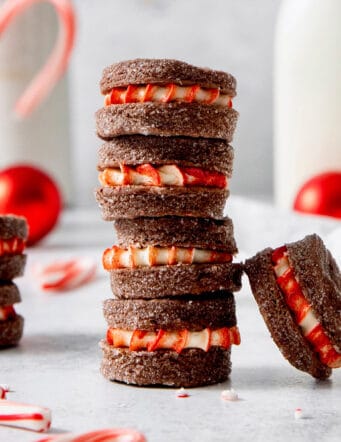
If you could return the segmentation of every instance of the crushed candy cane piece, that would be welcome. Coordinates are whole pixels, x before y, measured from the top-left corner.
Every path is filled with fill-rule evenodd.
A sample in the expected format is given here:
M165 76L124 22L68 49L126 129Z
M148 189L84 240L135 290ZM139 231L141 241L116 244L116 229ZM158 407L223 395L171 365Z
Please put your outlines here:
M140 433L134 430L126 429L104 429L78 435L72 434L67 434L56 436L50 436L35 442L146 442L145 437Z
M87 283L94 278L96 271L96 263L91 259L86 257L84 258L78 258L62 261L57 261L51 264L44 266L36 266L34 272L42 289L48 291L62 291L71 290Z
M221 399L223 399L225 401L238 401L238 395L235 390L231 388L230 390L223 390L221 393Z
M178 390L177 389L176 396L178 398L186 398L190 396L188 392L182 387Z
M6 395L8 391L6 387L5 389L6 386L2 385L0 385L0 399L6 399Z
M302 419L303 415L303 413L301 408L296 408L294 414L295 419Z
M21 428L38 432L43 432L49 430L51 423L51 411L47 408L31 405L13 402L12 402L5 399L0 401L0 425L12 426L14 427Z

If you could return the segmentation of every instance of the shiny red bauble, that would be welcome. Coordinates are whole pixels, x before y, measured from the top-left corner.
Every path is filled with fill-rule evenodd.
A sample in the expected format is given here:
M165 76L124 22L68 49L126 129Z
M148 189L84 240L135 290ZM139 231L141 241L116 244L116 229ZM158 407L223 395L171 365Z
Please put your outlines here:
M4 169L0 170L0 214L11 214L20 215L26 217L29 225L29 232L28 245L32 245L44 237L56 224L62 208L62 200L60 192L54 180L47 174L39 168L24 164L26 165L17 165Z
M297 195L294 204L294 209L298 211L313 214L329 216L341 219L341 171L331 171L316 176L307 181L300 190Z

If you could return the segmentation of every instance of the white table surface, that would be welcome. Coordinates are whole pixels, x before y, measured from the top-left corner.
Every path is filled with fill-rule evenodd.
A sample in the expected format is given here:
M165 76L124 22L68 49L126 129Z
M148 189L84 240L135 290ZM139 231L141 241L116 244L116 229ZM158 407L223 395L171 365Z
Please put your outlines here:
M108 276L100 267L102 250L115 242L112 225L101 220L99 211L94 209L65 213L59 226L49 238L39 246L28 250L29 260L25 276L17 281L22 293L23 302L16 308L25 318L25 332L19 347L0 351L0 383L7 383L14 391L7 399L50 407L53 414L51 433L79 432L108 427L130 427L142 431L150 442L179 441L335 441L341 438L341 370L334 372L331 380L319 382L294 368L284 360L272 341L259 313L245 277L243 288L236 296L238 321L243 343L232 350L233 369L230 380L223 384L189 390L190 398L178 399L173 388L139 388L107 381L99 373L101 354L98 343L107 330L101 309L102 301L111 296ZM238 258L242 260L268 245L276 246L288 241L300 239L307 233L316 232L322 236L341 265L341 222L295 215L277 211L268 205L232 196L228 203L228 213L234 220L236 238L241 252ZM90 256L98 262L98 276L94 281L74 291L57 294L51 294L40 291L32 275L32 267L37 263L44 263L72 256ZM40 435L30 432L0 426L0 442L39 440ZM237 402L223 402L220 397L221 391L233 387L241 399ZM297 407L303 408L304 419L294 420L294 412Z

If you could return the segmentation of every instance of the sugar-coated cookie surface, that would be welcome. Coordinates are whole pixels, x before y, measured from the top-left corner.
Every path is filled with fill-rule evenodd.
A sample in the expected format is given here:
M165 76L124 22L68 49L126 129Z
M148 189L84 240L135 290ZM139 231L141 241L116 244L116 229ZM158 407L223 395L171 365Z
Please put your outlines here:
M221 263L223 264L191 264L193 265L182 264L167 266L144 267L132 269L120 269L111 271L110 274L112 291L117 298L146 299L190 295L196 296L209 291L225 290L233 292L240 290L241 286L242 264Z
M100 148L99 153L98 169L101 170L112 167L119 167L120 164L131 165L136 165L150 163L155 165L170 164L175 164L190 167L198 167L223 173L229 178L232 174L234 153L233 149L225 140L201 138L177 137L166 137L135 135L116 137L106 143Z
M210 106L198 103L185 103L181 102L163 103L147 103L135 103L111 105L100 109L96 112L96 124L98 136L104 139L110 139L117 136L141 134L147 136L184 136L197 138L199 137L221 139L231 143L238 119L238 112L231 108L225 107Z
M176 387L193 387L218 383L226 381L231 371L230 350L226 350L219 347L213 347L207 352L200 349L187 349L179 354L174 351L167 350L163 351L151 352L144 351L134 352L127 349L114 348L102 340L101 345L104 355L101 367L101 371L105 378L130 384L143 385L162 385Z
M13 215L0 215L0 239L8 239L16 237L23 239L27 239L28 233L28 227L27 223L26 218Z
M131 219L119 219L114 222L114 226L117 234L117 242L119 246L127 247L131 245L142 247L147 247L148 245L163 246L194 247L204 249L219 250L223 250L233 254L237 254L237 248L234 237L232 220L229 218L218 219L183 217L173 217L169 216L160 218L154 217L143 217Z
M197 84L206 88L218 88L234 97L236 88L236 79L230 74L225 72L193 66L185 62L171 59L135 59L133 60L121 61L105 68L100 82L101 92L104 94L108 93L113 87L119 87L126 86L130 84L144 84L148 83L159 84L166 84L172 82L179 85L188 85Z
M177 299L157 299L145 300L141 299L131 300L109 299L104 301L103 310L105 319L110 327L130 329L129 330L137 329L154 331L160 329L183 330L181 329L197 330L201 330L207 327L211 328L230 327L236 325L235 304L232 293L224 291L210 293L205 296L201 296L195 299L191 298Z

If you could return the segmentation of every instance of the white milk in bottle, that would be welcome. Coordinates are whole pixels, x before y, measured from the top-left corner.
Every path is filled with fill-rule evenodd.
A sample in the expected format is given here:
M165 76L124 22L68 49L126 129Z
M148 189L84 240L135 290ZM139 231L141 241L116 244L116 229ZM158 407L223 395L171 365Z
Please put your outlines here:
M331 171L341 171L341 0L284 0L280 10L275 41L274 140L274 182L276 203L282 208L292 208L295 197L301 186L309 179L320 173Z

